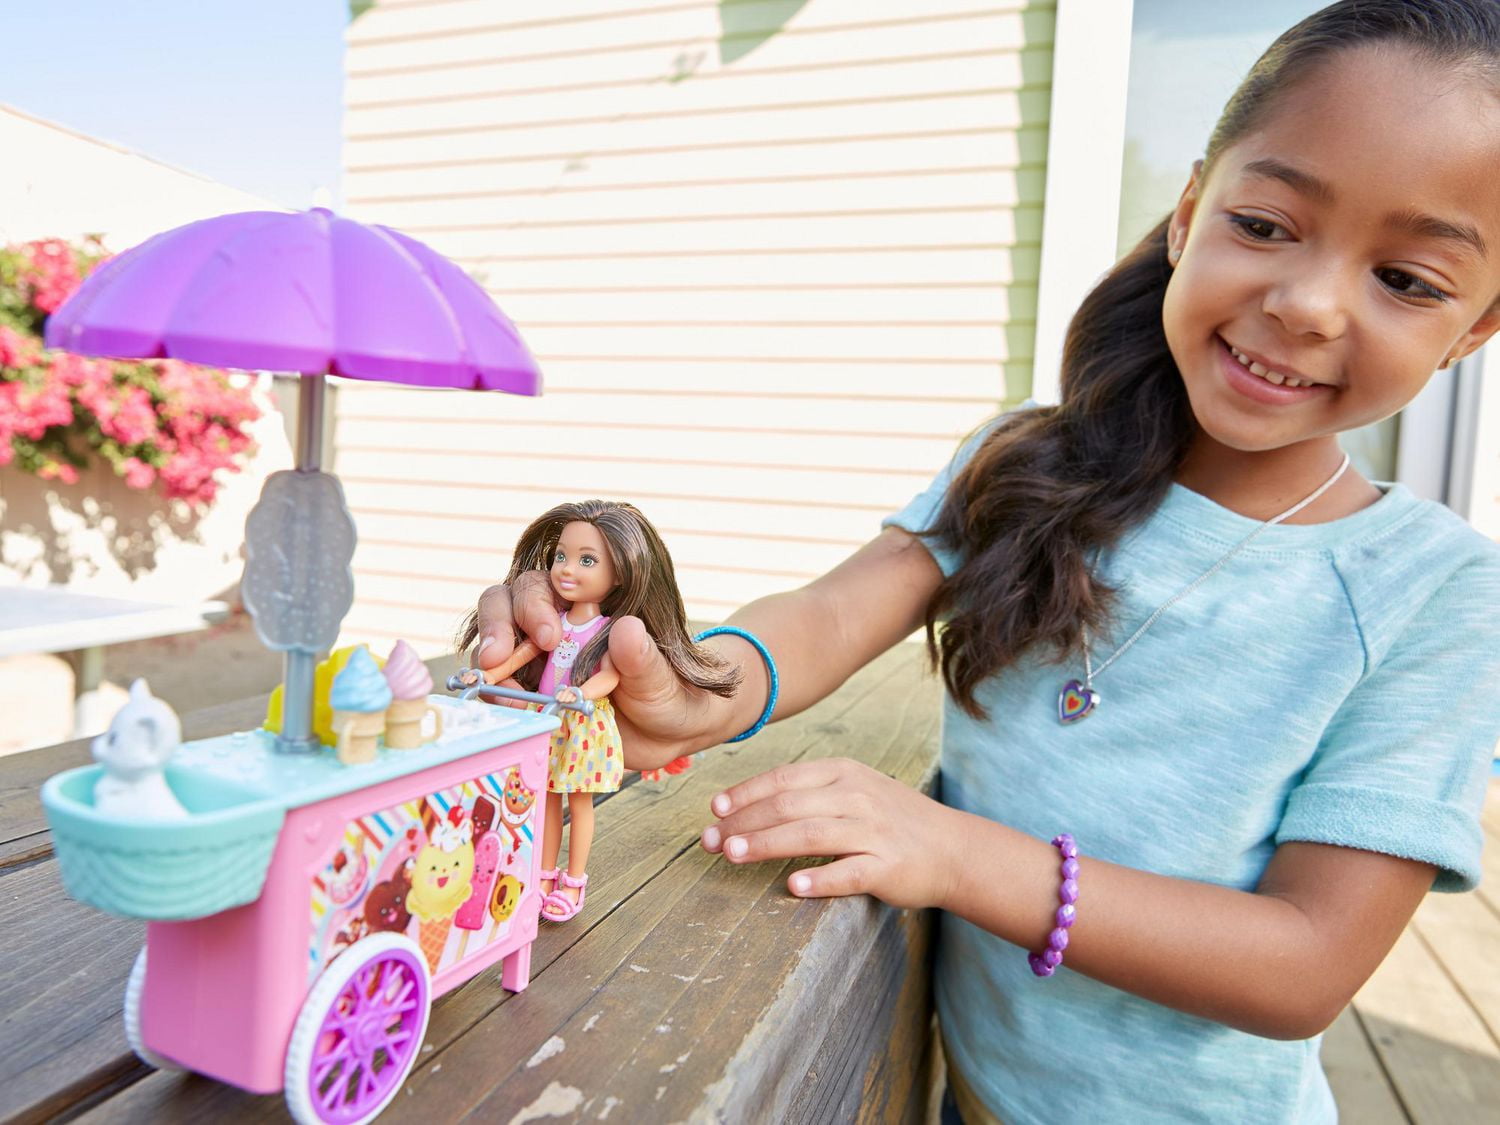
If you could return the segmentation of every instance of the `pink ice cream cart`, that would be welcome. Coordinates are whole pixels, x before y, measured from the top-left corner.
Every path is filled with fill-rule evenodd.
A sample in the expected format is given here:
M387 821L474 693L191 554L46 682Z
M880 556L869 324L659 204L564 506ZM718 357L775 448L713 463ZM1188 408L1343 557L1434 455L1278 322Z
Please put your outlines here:
M186 813L168 818L100 810L94 800L100 765L51 777L41 791L65 885L73 896L104 911L148 920L147 937L127 984L123 1014L131 1046L153 1066L197 1072L260 1094L282 1090L298 1122L369 1122L393 1099L418 1056L433 999L498 963L504 988L524 990L540 911L538 880L549 736L558 725L553 701L519 692L543 710L498 708L473 697L506 693L485 686L425 699L435 713L432 735L409 750L378 743L366 762L348 766L314 733L314 662L333 645L352 598L353 524L337 479L320 469L325 374L438 386L540 394L540 373L513 326L479 287L438 253L396 232L317 211L226 215L169 231L106 263L47 324L48 344L93 355L176 358L226 367L301 373L296 469L272 475L247 524L243 596L263 642L286 655L281 729L245 731L180 745L165 767L165 782Z

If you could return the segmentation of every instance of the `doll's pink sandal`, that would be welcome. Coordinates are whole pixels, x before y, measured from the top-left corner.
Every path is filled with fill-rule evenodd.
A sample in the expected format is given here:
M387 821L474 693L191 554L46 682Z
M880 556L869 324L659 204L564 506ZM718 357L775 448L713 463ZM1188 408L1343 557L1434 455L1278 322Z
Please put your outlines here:
M566 870L560 870L558 876L558 885L579 890L579 897L576 903L571 900L559 890L555 890L543 900L541 917L552 922L563 922L571 919L579 913L583 907L586 895L587 872L574 879ZM548 906L554 907L558 913L548 913Z

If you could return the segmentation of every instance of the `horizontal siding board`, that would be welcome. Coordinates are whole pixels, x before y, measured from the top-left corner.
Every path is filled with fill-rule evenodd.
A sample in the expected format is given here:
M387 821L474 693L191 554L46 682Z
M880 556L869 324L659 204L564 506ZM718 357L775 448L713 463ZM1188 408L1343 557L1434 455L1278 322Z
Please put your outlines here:
M804 362L813 360L908 357L914 362L944 363L956 361L993 362L1030 355L1030 326L1020 321L1004 326L861 324L800 326L770 323L738 324L727 322L705 326L681 325L666 328L618 326L524 326L526 339L539 357L568 352L575 355L639 355L670 359L723 356L741 359L788 357Z
M832 215L776 216L663 224L602 222L597 225L521 226L512 229L420 232L416 235L441 253L481 260L510 257L546 260L575 255L604 256L614 255L671 256L700 253L784 251L801 255L813 239L820 250L976 245L989 247L1036 244L1040 234L1042 211L1038 205L1004 210L958 210Z
M856 472L812 468L696 464L675 474L670 462L664 467L640 449L634 458L623 456L599 462L584 455L548 458L487 456L474 454L425 452L419 457L401 459L399 474L392 475L392 458L386 451L341 450L338 457L339 475L351 491L357 486L373 491L395 484L445 488L471 481L533 481L582 495L608 488L613 494L626 496L662 486L664 474L682 495L764 502L781 496L815 496L828 505L847 504L877 509L887 507L891 496L912 495L926 482L920 471Z
M345 138L344 157L350 167L421 164L457 158L467 161L498 158L513 159L546 154L574 159L588 154L664 146L767 145L834 136L880 135L932 128L1010 130L1047 120L1050 94L1046 89L1016 91L980 89L898 98L875 96L826 105L749 108L733 115L673 116L622 113L580 123L507 123L490 131L460 134L404 134L387 137Z
M682 426L746 432L918 434L946 437L968 432L984 408L965 401L933 400L849 400L750 398L739 396L638 396L546 395L533 399L505 396L475 396L471 407L454 398L456 394L414 393L402 399L384 399L380 391L374 391L358 405L342 396L338 414L386 414L393 409L404 409L412 423L413 444L420 444L420 421L426 417L453 418L456 412L492 411L510 424L637 431L668 421Z
M776 541L727 540L682 529L658 528L669 543L676 566L685 571L699 568L726 571L752 571L794 582L822 573L843 560L856 548L856 544L818 543L784 539ZM443 576L482 588L501 580L509 567L511 548L527 524L522 520L485 529L490 537L483 545L467 551L444 548ZM433 574L433 549L425 544L365 538L361 542L352 563L357 583L364 592L366 578L407 578Z
M941 123L903 133L886 127L857 135L841 135L754 145L731 140L712 145L664 145L545 153L509 154L500 158L475 159L458 146L450 159L429 164L361 166L345 160L345 192L351 200L429 193L540 189L590 183L668 182L689 180L751 178L756 176L884 173L911 168L982 164L1011 168L1044 166L1047 141L1046 123L1035 123L1007 133L989 127L953 128ZM362 219L380 221L379 211L361 207L357 212Z
M506 294L531 287L542 289L636 286L673 286L690 290L729 285L773 285L777 283L845 287L854 284L913 285L927 284L1034 284L1040 247L1030 243L1011 247L967 244L955 246L868 247L835 249L811 246L780 253L751 247L717 254L690 253L606 258L595 256L512 258L454 255L455 259L495 295L504 309Z
M654 83L644 89L640 79L589 79L572 84L451 93L426 92L408 99L352 104L345 111L345 130L356 136L433 128L439 130L494 127L497 123L547 121L598 116L601 111L644 113L737 113L745 107L846 98L854 91L875 90L890 98L964 88L1041 89L1050 82L1050 51L1044 47L1022 52L980 43L967 45L965 49L927 54L903 53L887 58L844 58L820 65L722 70L698 74L686 83Z
M589 360L550 360L544 364L545 398L616 396L653 399L662 405L662 419L671 411L692 410L697 399L745 397L831 401L874 399L992 403L1007 399L1006 387L1029 372L1029 362L913 365L871 363L777 364L724 357L712 363L692 362L632 361L626 357L604 356ZM402 390L397 397L383 399L351 398L346 384L339 401L338 420L366 420L495 421L506 422L517 419L518 402L506 394ZM410 434L408 440L418 444L420 439Z
M352 49L383 40L414 43L426 37L467 36L482 28L513 36L528 33L543 35L547 43L581 34L594 35L605 44L622 41L645 20L665 18L709 20L715 29L726 12L734 26L776 27L785 22L787 0L550 0L545 7L520 5L499 0L380 0L347 30L346 41ZM795 13L797 23L815 26L869 17L871 6L860 0L822 0ZM927 11L954 14L970 11L1003 11L1037 7L1035 0L930 0Z
M902 435L862 436L831 432L812 442L804 435L678 431L643 428L630 434L622 452L627 456L632 445L649 452L649 460L659 466L695 467L706 464L736 465L745 467L801 465L805 467L847 471L880 471L916 465L918 471L941 463L953 452L951 439ZM406 458L426 457L435 453L490 455L491 473L501 469L514 472L514 459L530 457L539 461L556 455L557 434L550 429L497 422L454 421L428 427L415 436L408 421L358 421L340 418L338 436L340 465L351 452Z
M514 546L514 524L531 520L552 505L584 496L625 498L603 486L580 494L520 480L466 485L439 491L421 486L368 486L352 482L346 490L360 535L432 544L437 566L446 543L487 543L504 552ZM889 506L833 507L785 498L775 501L706 500L657 490L629 497L662 529L684 527L744 540L771 535L784 538L857 544L878 534L880 519L910 498L910 493Z
M494 295L506 313L519 325L527 339L541 325L580 325L605 316L612 323L665 323L679 325L733 321L748 323L775 321L789 325L861 320L870 323L999 324L1011 319L1030 321L1035 319L1036 298L1031 286L992 286L868 289L833 289L821 287L789 290L779 288L694 290L683 287L603 293L595 290L537 292L526 286ZM682 297L691 291L691 301Z
M365 100L365 84L380 80L390 83L446 71L468 70L526 75L523 82L544 71L613 76L621 61L650 60L659 65L661 76L683 80L700 68L719 67L721 43L731 53L749 40L760 39L752 55L762 65L808 63L831 56L883 55L898 47L952 47L955 42L983 43L1016 48L1028 41L1028 23L1035 32L1051 26L1050 13L1003 10L1003 2L949 11L937 3L918 9L877 9L813 3L778 30L775 25L724 32L713 8L650 15L624 29L616 21L576 23L564 31L554 28L488 30L482 25L463 34L420 40L401 38L349 43L347 69L352 101Z
M693 185L658 184L646 192L537 190L525 193L386 201L379 205L379 221L422 238L433 229L473 228L522 223L596 223L602 220L654 223L691 221L731 215L912 209L917 200L925 208L969 207L1008 208L1022 204L1041 205L1046 181L1041 169L994 169L934 175L886 175L878 177L819 180L804 177L788 182L742 182L721 179Z

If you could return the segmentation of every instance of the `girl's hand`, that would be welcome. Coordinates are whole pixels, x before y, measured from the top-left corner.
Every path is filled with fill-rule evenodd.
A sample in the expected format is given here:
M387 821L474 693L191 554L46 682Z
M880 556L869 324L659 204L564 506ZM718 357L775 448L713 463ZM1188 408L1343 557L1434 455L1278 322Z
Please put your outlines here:
M578 701L578 693L572 687L566 687L558 690L555 694L556 701L562 703L574 703Z
M620 680L608 693L615 708L627 768L634 770L654 769L714 744L735 731L724 729L725 700L686 687L675 675L638 617L622 616L611 623L608 660ZM517 648L514 642L517 626L541 652L551 651L560 639L559 613L549 579L538 570L519 575L513 587L495 586L485 591L478 608L479 640L474 665L485 670L501 668Z
M789 892L799 897L828 897L867 893L897 907L919 908L944 905L953 890L962 852L963 817L935 801L857 761L834 759L782 766L738 784L712 799L711 808L720 821L704 830L701 843L708 852L721 853L733 864L809 856L836 857L834 863L793 872L788 879Z

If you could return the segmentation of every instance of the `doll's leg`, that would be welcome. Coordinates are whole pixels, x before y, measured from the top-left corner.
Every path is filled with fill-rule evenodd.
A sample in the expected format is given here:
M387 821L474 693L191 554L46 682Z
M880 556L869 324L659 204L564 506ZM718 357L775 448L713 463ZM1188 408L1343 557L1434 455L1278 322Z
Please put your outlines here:
M563 828L562 821L562 794L549 791L546 795L546 819L543 837L542 862L542 870L549 871L557 867L561 846ZM544 899L554 888L553 880L543 879L541 885L541 893Z
M567 873L575 879L585 875L594 831L594 808L591 793L569 793L569 809L570 819ZM561 893L575 903L580 899L581 889L576 887L562 886Z

